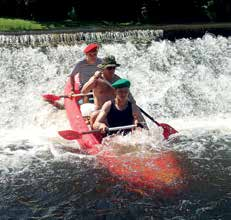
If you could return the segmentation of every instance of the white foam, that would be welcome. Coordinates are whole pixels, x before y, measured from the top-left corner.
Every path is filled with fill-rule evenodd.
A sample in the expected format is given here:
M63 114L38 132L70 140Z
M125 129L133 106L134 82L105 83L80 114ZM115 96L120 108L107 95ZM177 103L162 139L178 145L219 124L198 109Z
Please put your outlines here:
M149 44L135 43L128 40L127 43L118 43L102 44L98 56L114 55L121 66L116 70L116 74L131 80L131 90L138 104L160 123L166 123L178 130L182 134L188 134L208 132L215 130L220 131L216 135L230 134L230 126L231 92L230 79L231 59L230 46L231 38L217 37L207 34L203 38L193 39L182 39L172 42L165 40L153 41ZM52 158L58 157L65 153L55 149L56 139L59 139L56 131L70 129L65 111L58 110L42 100L41 95L48 93L62 96L65 83L76 62L84 57L82 51L86 43L70 46L65 45L54 47L49 46L42 48L25 47L12 49L1 47L0 52L1 56L0 63L0 91L2 95L0 99L1 106L0 111L0 122L1 128L0 149L4 158L1 162L7 164L6 154L10 154L13 161L8 164L20 163L24 164L26 157L30 159L39 155L43 155L45 161L45 152ZM123 137L121 141L125 143L128 139L131 143L135 142L144 145L162 148L163 144L153 123L147 119L148 123L155 132L151 134L142 133L142 135ZM16 145L15 150L10 150L9 145ZM53 144L53 152L48 148ZM73 143L69 142L60 145L70 144L71 147ZM27 149L22 147L28 145Z

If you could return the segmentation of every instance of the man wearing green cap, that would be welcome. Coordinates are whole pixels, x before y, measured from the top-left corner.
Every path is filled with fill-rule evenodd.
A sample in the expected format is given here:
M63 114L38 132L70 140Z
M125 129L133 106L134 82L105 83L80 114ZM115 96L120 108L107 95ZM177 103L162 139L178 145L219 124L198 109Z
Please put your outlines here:
M102 133L106 132L108 127L114 127L130 125L134 124L138 124L138 108L135 103L131 103L128 98L130 83L131 82L126 79L120 79L118 80L112 84L112 86L115 90L115 98L104 103L104 104L93 125L94 130L95 129L99 129Z
M116 62L116 61L114 56L106 56L102 61L102 63L98 65L98 68L100 68L100 71L96 71L95 73L83 87L81 91L82 94L87 93L91 91L93 91L94 102L95 106L95 111L91 114L90 121L91 126L93 126L93 124L99 112L99 111L104 103L109 100L113 100L115 96L115 91L111 84L120 78L119 76L115 74L115 69L121 65ZM131 94L129 92L129 99L131 102L135 102L135 101Z

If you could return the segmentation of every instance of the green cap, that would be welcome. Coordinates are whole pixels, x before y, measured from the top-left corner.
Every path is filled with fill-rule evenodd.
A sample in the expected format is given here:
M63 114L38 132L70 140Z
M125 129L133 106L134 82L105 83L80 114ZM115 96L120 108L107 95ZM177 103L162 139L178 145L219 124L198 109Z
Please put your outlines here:
M122 79L122 78L118 80L112 84L112 87L115 88L121 88L128 87L129 89L130 85L130 81L126 79Z
M105 57L102 61L102 63L97 66L98 68L103 69L107 68L108 67L117 67L121 65L117 63L114 56L109 56Z

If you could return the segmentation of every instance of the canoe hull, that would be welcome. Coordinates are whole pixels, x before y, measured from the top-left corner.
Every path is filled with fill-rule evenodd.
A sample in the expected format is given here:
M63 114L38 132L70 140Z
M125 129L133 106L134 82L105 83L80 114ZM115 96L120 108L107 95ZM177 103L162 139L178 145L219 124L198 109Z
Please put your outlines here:
M179 165L179 162L175 153L173 152L164 152L160 153L147 157L127 155L116 155L113 151L109 151L105 150L101 152L99 146L101 142L102 138L100 134L86 134L77 140L82 150L86 153L91 155L95 155L99 163L109 170L111 174L115 176L119 179L126 182L130 185L147 189L162 190L166 192L173 192L180 189L183 175L182 170ZM75 97L77 98L69 99L70 98L65 99L65 107L66 111L72 130L79 132L83 132L89 130L81 114L80 110L80 106L77 104L79 97ZM65 89L65 94L69 94L71 90L71 86L70 81L67 81ZM76 78L76 89L79 85L78 78ZM79 93L78 88L74 93Z

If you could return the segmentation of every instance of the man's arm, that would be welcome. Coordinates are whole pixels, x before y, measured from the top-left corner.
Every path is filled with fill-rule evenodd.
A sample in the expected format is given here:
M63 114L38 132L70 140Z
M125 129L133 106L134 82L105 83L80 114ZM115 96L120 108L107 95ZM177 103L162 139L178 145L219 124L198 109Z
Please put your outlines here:
M89 82L86 82L83 86L82 91L81 89L81 93L87 93L94 89L97 85L97 80L101 77L102 73L103 72L97 71L96 71L94 75L87 81Z
M108 102L105 102L100 111L100 112L97 117L93 125L94 130L95 129L99 129L102 133L105 133L108 127L107 128L106 122L107 116L109 112L111 107L111 103L113 102L110 101L106 101Z
M138 127L142 127L143 128L148 129L147 123L146 122L140 111L138 106L134 103L132 103L132 111L134 119L134 124L138 126Z
M75 77L77 73L78 75L80 63L79 61L75 66L70 75L71 90L72 93L74 93L75 89Z
M71 88L71 92L73 92L74 94L75 88L75 76L71 75L70 76Z

